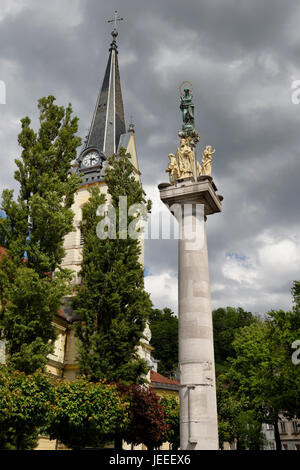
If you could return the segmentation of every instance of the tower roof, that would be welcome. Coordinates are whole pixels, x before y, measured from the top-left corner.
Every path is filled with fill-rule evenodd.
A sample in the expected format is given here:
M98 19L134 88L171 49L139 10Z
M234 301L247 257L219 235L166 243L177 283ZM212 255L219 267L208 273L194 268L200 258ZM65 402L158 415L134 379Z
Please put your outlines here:
M107 158L117 151L120 138L120 136L126 132L122 94L118 61L118 49L116 39L118 34L115 28L112 33L113 39L110 45L108 61L104 78L97 101L88 137L87 138L84 151L89 148L96 149Z

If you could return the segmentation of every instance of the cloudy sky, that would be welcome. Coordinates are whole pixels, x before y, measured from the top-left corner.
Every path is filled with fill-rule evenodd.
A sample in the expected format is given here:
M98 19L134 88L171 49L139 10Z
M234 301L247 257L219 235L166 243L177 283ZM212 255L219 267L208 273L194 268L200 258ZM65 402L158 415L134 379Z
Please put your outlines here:
M207 227L213 307L238 306L260 314L272 309L291 308L291 282L300 278L300 230L299 209L300 187L300 106L292 102L292 82L300 79L300 3L296 0L186 0L116 0L112 2L94 0L0 0L0 78L6 85L6 104L0 104L0 190L15 187L13 178L14 160L20 153L17 142L21 118L28 114L36 125L38 98L51 94L56 96L58 104L72 102L75 114L80 117L80 135L84 137L89 126L108 56L111 27L106 20L112 17L115 8L125 20L119 24L119 59L125 111L128 124L132 114L136 129L136 142L145 190L160 210L164 210L159 201L157 185L166 179L167 154L176 151L181 118L178 87L184 79L194 83L195 121L200 137L199 154L208 143L215 147L213 175L220 194L224 195L223 212L208 218ZM177 241L153 240L146 242L146 284L156 307L170 306L177 313Z

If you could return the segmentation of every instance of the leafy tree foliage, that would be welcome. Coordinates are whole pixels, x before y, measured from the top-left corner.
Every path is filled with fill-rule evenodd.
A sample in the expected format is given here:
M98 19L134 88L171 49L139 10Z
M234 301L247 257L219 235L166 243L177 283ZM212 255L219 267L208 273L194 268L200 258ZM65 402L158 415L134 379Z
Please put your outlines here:
M222 382L222 376L217 377L217 398L218 420L218 428L219 446L221 450L225 442L232 443L236 440L237 436L237 418L240 413L243 409L241 402L235 398L233 396L228 389Z
M12 190L3 190L0 210L5 212L5 217L0 219L0 245L6 249L7 255L0 265L0 335L6 339L6 347L8 355L8 362L16 368L31 373L39 367L44 368L46 361L46 356L51 350L55 335L51 323L53 316L58 310L62 298L70 289L70 274L62 270L54 275L54 271L58 268L64 256L63 242L64 236L72 230L73 214L71 208L75 192L79 186L80 179L70 172L72 160L76 157L76 149L80 144L80 139L76 137L78 118L72 118L72 109L70 104L66 109L55 105L53 95L39 100L38 106L40 113L40 128L37 134L30 126L31 120L27 117L21 120L22 130L18 138L22 151L21 159L15 160L17 167L15 178L21 187L16 201Z
M236 353L236 358L232 359L230 368L226 375L232 393L239 399L246 400L249 404L249 408L255 412L256 420L274 425L277 451L281 449L280 437L278 427L279 413L282 412L290 417L300 416L300 370L292 361L292 342L300 338L300 322L297 297L294 293L295 306L291 312L277 311L270 311L265 321L258 321L240 330L237 334L233 343Z
M248 326L255 321L255 317L250 312L246 312L241 308L225 307L227 308L219 308L213 311L213 324L214 344L214 348L216 367L216 373L217 375L226 369L226 365L228 357L235 357L235 350L232 343L236 332L241 328L245 326Z
M167 435L165 440L171 444L172 444L172 450L178 449L180 445L180 424L179 405L179 401L177 397L168 395L164 395L161 400L161 403L163 407L164 413L167 419L167 423L169 426L169 430L167 431Z
M166 376L173 377L178 367L178 319L169 308L165 308L162 310L156 309L152 309L150 317L150 328L152 336L151 340L151 344L154 348L154 355L157 360L159 360L158 367L158 372Z
M166 416L164 410L160 397L149 388L142 386L133 384L126 387L121 387L122 393L126 395L130 404L130 411L131 417L129 425L122 436L125 441L137 445L142 443L147 446L148 450L153 450L153 448L158 447L164 442L167 441L168 434L170 429L170 425Z
M218 420L219 436L219 443L221 448L225 442L236 442L237 448L259 449L262 444L261 423L254 418L252 410L250 410L247 401L237 398L228 387L224 379L224 375L230 366L230 358L236 358L236 352L233 345L235 336L241 328L248 326L256 322L256 317L241 308L226 307L213 310L214 348L216 365L217 387Z
M14 177L20 186L19 197L14 202L12 190L3 190L1 209L5 212L5 218L0 219L0 245L8 249L11 256L22 265L25 251L27 255L27 266L35 270L43 278L47 272L53 272L61 262L64 256L63 244L64 236L73 229L73 214L71 209L74 199L74 195L79 186L80 180L76 175L70 173L71 163L76 156L76 150L82 141L75 135L78 129L78 118L72 118L72 108L70 104L67 108L56 106L54 96L39 99L38 106L40 113L40 128L37 134L30 126L31 122L29 117L21 119L22 130L18 137L19 144L22 148L21 159L14 160L18 168Z
M31 375L26 375L20 372L8 369L6 365L0 365L0 448L11 450L23 450L36 447L37 431L42 427L47 424L55 398L55 390L45 375L38 371Z
M80 341L78 358L81 372L92 381L103 379L113 382L121 380L130 383L139 383L147 370L145 361L138 356L137 351L151 307L149 296L144 289L144 271L139 259L141 251L139 240L120 236L124 226L119 224L119 196L127 196L128 208L134 204L144 204L142 189L140 183L135 179L133 167L129 159L130 155L121 150L120 155L109 158L110 166L107 170L105 180L108 189L109 199L116 212L116 238L101 239L96 234L97 225L103 221L103 215L97 215L97 210L105 201L105 196L101 195L98 188L92 188L90 198L83 208L83 218L82 229L84 237L83 256L81 268L81 282L74 300L74 312L80 319L77 325L76 334ZM136 221L136 214L121 222L127 226Z
M220 448L222 449L225 442L230 443L235 443L237 450L259 450L262 448L264 441L264 437L261 428L261 423L257 418L255 411L249 407L249 402L236 396L228 386L224 380L224 375L219 375L217 379L217 392L218 414L218 422L219 444Z
M25 266L19 266L9 259L4 257L0 263L0 318L2 333L6 340L6 348L8 352L7 363L13 368L29 374L40 368L44 369L47 362L47 355L52 351L55 334L52 324L53 314L59 310L62 297L69 292L67 282L63 273L59 273L52 279L48 277L40 278L36 271Z
M63 443L69 448L74 449L102 446L105 442L113 439L114 435L122 432L127 426L129 422L129 403L126 397L121 395L118 391L116 385L113 385L100 382L96 383L89 382L83 378L73 382L65 381L57 384L55 407L51 422L47 429L47 431L52 439L57 439Z

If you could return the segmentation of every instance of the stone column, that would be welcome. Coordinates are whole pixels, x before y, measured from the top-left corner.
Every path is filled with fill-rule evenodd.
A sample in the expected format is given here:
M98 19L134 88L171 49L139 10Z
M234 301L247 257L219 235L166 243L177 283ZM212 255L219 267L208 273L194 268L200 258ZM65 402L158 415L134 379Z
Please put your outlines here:
M210 298L210 286L205 224L206 216L221 211L221 203L222 197L216 195L216 188L210 176L203 176L198 178L198 182L184 180L176 186L163 183L159 187L161 199L182 224L183 232L179 242L178 279L179 329L179 359L180 381L180 449L185 450L218 450L218 436L214 355L212 317Z

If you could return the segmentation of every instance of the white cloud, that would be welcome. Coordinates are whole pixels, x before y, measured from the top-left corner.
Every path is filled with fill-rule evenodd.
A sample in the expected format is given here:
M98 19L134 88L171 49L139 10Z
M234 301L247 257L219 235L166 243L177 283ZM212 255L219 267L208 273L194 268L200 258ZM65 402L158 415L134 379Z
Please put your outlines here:
M263 234L259 239L262 239L264 244L258 251L258 255L261 268L265 275L265 280L266 284L272 284L276 282L280 283L284 279L296 280L299 276L300 256L300 245L299 240L290 238L277 239L268 235Z
M173 275L167 272L154 275L150 275L145 278L145 285L146 291L150 293L152 301L155 307L159 308L170 307L177 315L178 307L178 289L177 276Z
M244 256L241 256L237 254L228 254L222 269L224 277L231 280L235 281L241 285L246 285L253 286L258 279L259 278L259 274L255 268L250 264L248 259Z
M272 234L269 230L263 231L251 240L246 242L243 253L233 253L227 254L220 268L213 266L215 279L212 279L212 302L214 308L227 305L238 306L260 313L273 309L290 309L292 305L292 298L290 290L293 281L299 279L300 253L300 241L297 236L287 235L282 228L280 233ZM218 272L223 274L219 277Z
M20 13L27 6L28 2L25 1L27 0L1 0L0 21L0 23L4 19L9 15L14 15Z

